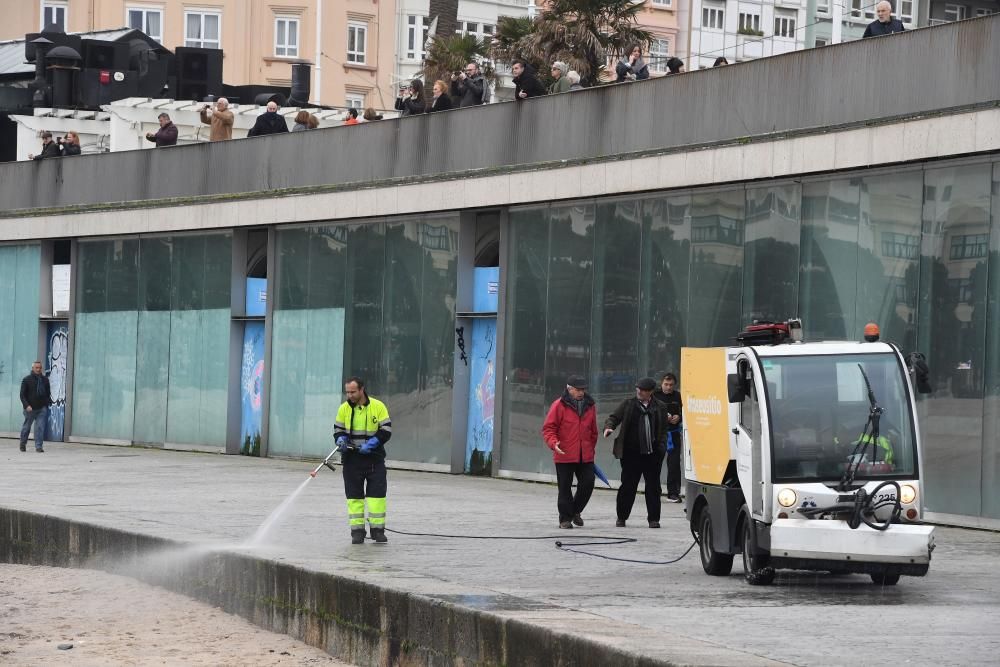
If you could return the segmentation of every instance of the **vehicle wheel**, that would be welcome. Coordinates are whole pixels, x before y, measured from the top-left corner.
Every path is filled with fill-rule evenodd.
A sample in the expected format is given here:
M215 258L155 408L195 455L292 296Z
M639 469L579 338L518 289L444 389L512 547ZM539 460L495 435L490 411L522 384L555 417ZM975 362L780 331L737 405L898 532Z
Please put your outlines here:
M883 572L881 573L874 573L870 575L871 579L874 584L886 586L892 586L897 584L900 578L900 574L894 573Z
M741 523L742 555L745 581L751 585L771 585L775 577L775 569L769 566L769 555L759 554L754 554L752 544L752 518L745 514Z
M712 523L709 509L706 505L700 513L699 522L699 542L701 559L704 571L709 575L718 576L725 576L730 574L733 562L733 555L719 553L714 550L712 534Z

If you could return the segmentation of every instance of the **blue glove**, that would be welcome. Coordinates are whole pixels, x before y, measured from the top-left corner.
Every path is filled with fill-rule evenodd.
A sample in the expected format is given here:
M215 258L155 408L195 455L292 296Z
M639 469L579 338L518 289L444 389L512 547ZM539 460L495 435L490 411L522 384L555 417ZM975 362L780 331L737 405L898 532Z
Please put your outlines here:
M359 451L363 454L369 454L380 445L378 438L374 436L370 438L361 446Z
M342 453L348 449L349 438L345 435L341 435L335 439L335 443L337 446L337 450Z
M675 445L673 437L673 432L668 430L667 437L667 451L669 452L673 451Z

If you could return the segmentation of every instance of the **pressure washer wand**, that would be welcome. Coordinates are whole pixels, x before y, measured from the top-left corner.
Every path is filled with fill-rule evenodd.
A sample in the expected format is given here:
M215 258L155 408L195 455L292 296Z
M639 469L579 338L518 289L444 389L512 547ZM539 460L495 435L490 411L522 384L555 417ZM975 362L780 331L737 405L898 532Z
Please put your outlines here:
M322 467L325 466L329 467L331 470L335 470L333 464L329 463L331 458L339 451L339 446L334 448L326 458L310 473L310 477L314 478Z

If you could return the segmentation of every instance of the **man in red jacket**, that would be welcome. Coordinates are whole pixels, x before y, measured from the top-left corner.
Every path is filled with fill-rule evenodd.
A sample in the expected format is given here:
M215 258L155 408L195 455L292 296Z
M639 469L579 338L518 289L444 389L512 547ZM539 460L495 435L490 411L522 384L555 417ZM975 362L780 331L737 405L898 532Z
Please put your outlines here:
M583 377L574 375L568 378L566 389L561 397L552 403L542 427L542 435L546 444L553 452L558 484L558 505L560 528L572 529L573 525L584 526L582 514L592 494L595 481L594 461L597 438L596 409L594 400L586 391L588 385ZM574 496L572 487L575 475L577 483L577 490Z

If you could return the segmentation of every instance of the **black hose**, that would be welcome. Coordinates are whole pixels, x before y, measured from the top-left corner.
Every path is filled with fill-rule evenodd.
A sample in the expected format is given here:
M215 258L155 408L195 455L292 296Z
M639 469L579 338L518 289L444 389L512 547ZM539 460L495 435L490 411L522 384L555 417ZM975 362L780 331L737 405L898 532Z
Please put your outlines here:
M452 539L499 540L515 540L519 541L540 540L555 540L555 547L561 551L596 557L613 561L655 565L663 565L675 563L682 559L690 552L697 542L693 542L683 554L676 558L665 561L655 561L614 557L573 548L583 546L609 546L626 544L639 542L637 538L594 535L576 535L574 539L594 540L598 541L572 542L563 542L564 535L528 536L459 535L455 534L421 533L404 531L386 528L386 532L409 536L417 536Z

